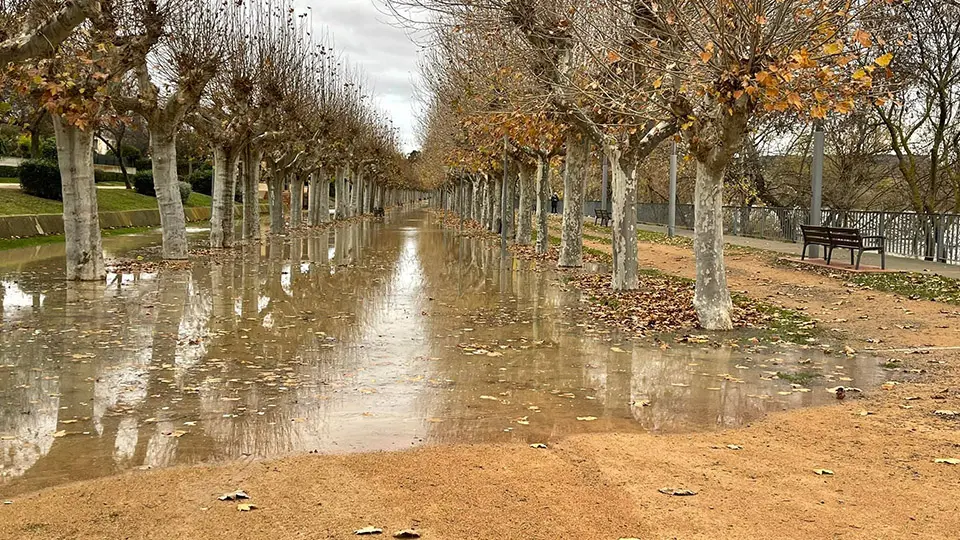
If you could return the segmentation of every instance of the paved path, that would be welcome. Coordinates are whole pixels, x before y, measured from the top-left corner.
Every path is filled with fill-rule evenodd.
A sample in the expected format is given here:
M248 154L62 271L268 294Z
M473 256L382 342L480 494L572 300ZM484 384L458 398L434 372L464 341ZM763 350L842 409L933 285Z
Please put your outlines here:
M953 265L897 256L888 254L886 260L888 269L912 272L933 273L947 277L960 279L960 265ZM789 255L801 256L802 244L784 242L773 240L729 235L725 235L725 241L731 244L779 252ZM867 265L880 266L880 258L878 254L872 253L865 253L862 258L862 263ZM666 227L643 224L638 224L639 229L666 234ZM692 237L694 231L683 229L678 229L676 234L686 237ZM841 261L847 252L843 251L835 254Z

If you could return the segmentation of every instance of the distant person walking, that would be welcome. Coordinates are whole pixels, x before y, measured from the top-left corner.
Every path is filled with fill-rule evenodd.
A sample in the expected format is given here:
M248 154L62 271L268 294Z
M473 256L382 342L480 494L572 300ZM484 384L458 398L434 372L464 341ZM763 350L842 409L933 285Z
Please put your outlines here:
M558 193L554 192L551 197L551 213L557 213L558 205L560 199L559 198Z

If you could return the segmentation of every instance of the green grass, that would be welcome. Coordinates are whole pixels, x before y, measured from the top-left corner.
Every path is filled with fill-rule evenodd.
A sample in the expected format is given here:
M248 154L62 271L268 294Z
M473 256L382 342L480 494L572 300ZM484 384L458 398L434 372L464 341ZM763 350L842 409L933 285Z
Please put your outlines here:
M960 304L960 280L931 274L901 272L901 273L852 274L843 278L848 281L869 289L899 294L912 299L923 299L954 304Z
M9 184L9 183L13 183L14 184L19 183L19 179L17 178L4 177L0 177L0 183Z
M0 216L7 215L58 214L62 213L62 203L23 194L19 189L0 189ZM157 202L155 198L139 194L131 190L101 189L97 191L98 197L98 209L102 212L147 209L157 209ZM211 197L198 193L192 193L185 206L192 207L198 207L211 206Z
M822 377L822 374L812 371L807 370L803 371L799 371L795 373L788 373L778 372L776 378L787 381L793 384L797 384L802 386L806 386L815 379Z
M19 189L0 189L0 215L47 214L58 214L62 213L62 203L23 194Z
M98 190L98 207L101 212L130 210L153 209L157 208L157 202L155 198L139 194L131 190L119 190L112 189L108 190Z
M186 202L185 206L190 207L207 207L211 206L212 202L212 197L201 193L193 192L190 196Z
M13 239L0 239L0 251L21 248L58 243L65 241L63 235L47 235ZM101 233L102 237L106 237L131 234L137 234L155 229L157 227L130 227L128 228L104 229Z

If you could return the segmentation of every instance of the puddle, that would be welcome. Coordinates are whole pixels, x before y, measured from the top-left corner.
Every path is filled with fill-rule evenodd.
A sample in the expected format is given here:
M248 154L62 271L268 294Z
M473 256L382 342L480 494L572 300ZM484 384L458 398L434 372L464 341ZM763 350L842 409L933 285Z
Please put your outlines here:
M833 401L825 386L871 386L883 377L874 359L823 357L816 351L796 348L742 351L679 345L663 350L648 343L619 342L617 335L582 318L578 294L558 287L554 273L533 271L523 261L501 261L498 248L439 229L424 212L412 212L381 223L364 222L302 238L270 239L257 250L235 251L183 270L109 276L108 285L63 284L61 257L21 258L15 269L0 267L0 494L8 496L66 482L113 474L130 469L313 452L346 452L403 449L422 444L496 441L549 442L580 432L644 430L663 432L737 426L775 410ZM117 255L158 242L156 234L103 239L107 251ZM773 374L814 369L824 374L802 392Z

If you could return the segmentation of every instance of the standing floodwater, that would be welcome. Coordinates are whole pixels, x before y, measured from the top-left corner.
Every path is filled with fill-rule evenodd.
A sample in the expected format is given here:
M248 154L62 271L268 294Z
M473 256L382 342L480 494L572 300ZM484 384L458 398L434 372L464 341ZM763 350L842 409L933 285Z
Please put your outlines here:
M560 286L555 273L534 271L525 261L501 260L498 248L441 229L427 212L414 212L296 237L267 239L262 246L195 257L189 268L109 275L107 285L65 284L60 256L22 262L24 252L10 252L0 270L0 496L137 468L217 460L267 457L307 451L334 452L404 449L416 444L518 440L535 444L581 431L702 429L743 424L770 410L822 403L832 399L825 386L871 384L880 376L874 362L822 357L816 350L715 350L686 345L662 349L646 342L621 343L614 332L594 325L581 314L579 293ZM115 254L157 243L157 236L106 239L106 250ZM798 362L825 375L802 386L775 379L774 374L798 369Z

